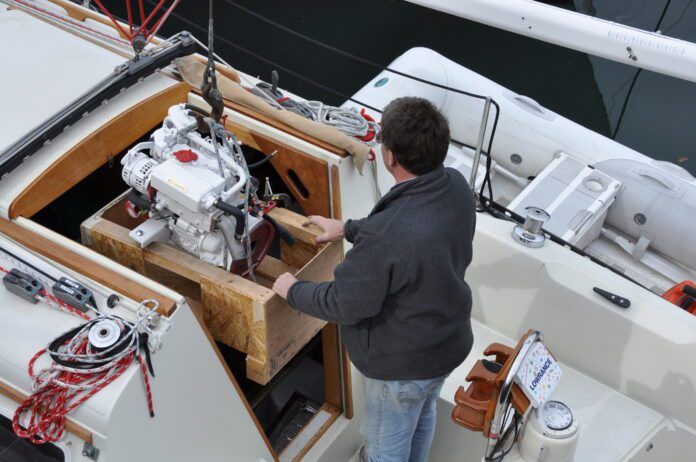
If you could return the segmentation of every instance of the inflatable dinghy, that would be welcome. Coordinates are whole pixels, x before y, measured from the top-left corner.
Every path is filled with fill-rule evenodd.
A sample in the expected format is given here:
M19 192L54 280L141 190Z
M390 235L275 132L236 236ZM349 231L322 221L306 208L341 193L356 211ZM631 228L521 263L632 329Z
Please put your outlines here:
M501 110L491 149L492 163L491 177L495 201L522 216L528 206L540 207L551 215L545 229L661 295L676 284L696 277L696 246L691 237L696 226L696 179L687 171L672 163L655 160L588 129L545 108L529 97L517 94L429 49L413 48L392 62L389 68L452 89L489 96ZM353 99L375 108L382 108L395 98L402 96L421 96L433 102L449 119L453 141L446 164L458 169L469 179L485 101L384 70L356 93ZM488 146L496 113L493 106L487 120L484 147ZM483 180L485 162L481 162L477 174L477 190ZM380 114L372 110L371 115L379 120ZM345 106L359 106L349 101Z

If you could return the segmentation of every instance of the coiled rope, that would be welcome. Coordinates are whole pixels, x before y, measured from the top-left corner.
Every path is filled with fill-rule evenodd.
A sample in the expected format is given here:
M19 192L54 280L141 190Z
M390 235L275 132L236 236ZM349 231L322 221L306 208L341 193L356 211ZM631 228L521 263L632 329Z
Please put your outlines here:
M150 351L155 352L161 348L161 336L153 329L162 317L157 313L158 301L150 299L141 302L136 311L136 322L132 323L116 316L104 314L57 337L46 347L38 351L29 361L28 371L33 383L32 387L33 393L16 409L13 419L13 429L15 434L36 444L58 441L63 435L67 415L81 404L118 378L136 361L139 365L145 389L147 404L150 416L154 418L154 408L148 372L154 377L154 373L150 359ZM116 326L118 337L108 346L96 347L90 337L95 330L108 331L107 326ZM46 353L53 362L35 373L35 364ZM165 331L170 327L169 320L167 324Z
M359 112L354 108L344 108L327 105L320 101L308 101L304 104L312 110L316 120L324 124L331 126L348 135L367 143L375 141L376 137L380 130L380 127L370 115L366 113L364 108Z

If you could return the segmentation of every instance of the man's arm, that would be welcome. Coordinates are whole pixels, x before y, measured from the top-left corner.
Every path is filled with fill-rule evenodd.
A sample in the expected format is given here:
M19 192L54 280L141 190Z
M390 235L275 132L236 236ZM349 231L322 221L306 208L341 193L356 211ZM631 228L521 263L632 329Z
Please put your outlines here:
M339 324L355 324L364 319L377 315L381 309L383 302L389 291L391 277L394 261L392 253L379 236L362 232L351 250L347 252L345 260L335 268L334 281L317 284L305 281L297 281L289 287L287 299L291 306L297 310L318 318Z
M344 233L344 237L349 243L353 244L358 232L362 226L366 219L366 218L356 220L352 219L347 220L343 229Z

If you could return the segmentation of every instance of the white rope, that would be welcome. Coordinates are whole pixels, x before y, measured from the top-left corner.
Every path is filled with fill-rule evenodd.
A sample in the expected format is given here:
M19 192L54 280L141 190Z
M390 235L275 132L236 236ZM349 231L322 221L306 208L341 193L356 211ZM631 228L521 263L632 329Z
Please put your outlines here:
M327 105L320 101L308 101L304 104L310 108L315 115L315 119L324 124L331 126L348 135L357 138L366 136L371 130L375 130L375 134L379 132L379 125L375 122L368 120L354 108L344 108Z

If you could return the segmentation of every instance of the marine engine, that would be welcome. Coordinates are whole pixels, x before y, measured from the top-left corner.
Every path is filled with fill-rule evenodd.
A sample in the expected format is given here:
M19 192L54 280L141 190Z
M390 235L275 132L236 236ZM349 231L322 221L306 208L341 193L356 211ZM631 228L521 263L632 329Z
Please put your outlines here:
M139 143L129 150L122 160L122 178L132 188L126 206L133 217L147 215L147 220L131 231L129 235L143 247L155 242L168 242L209 263L243 274L260 261L268 250L275 234L275 229L271 222L249 212L252 205L258 210L260 204L240 146L225 128L183 103L170 108L162 126L153 133L149 141Z

